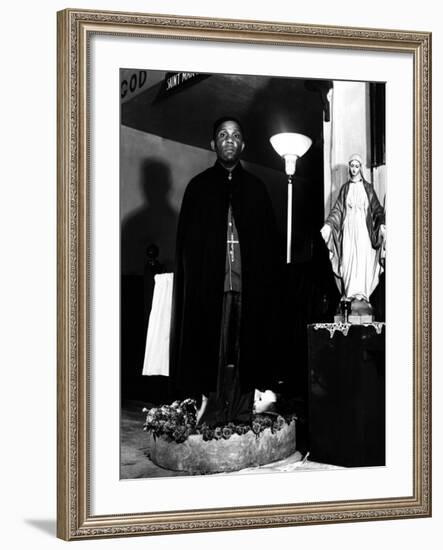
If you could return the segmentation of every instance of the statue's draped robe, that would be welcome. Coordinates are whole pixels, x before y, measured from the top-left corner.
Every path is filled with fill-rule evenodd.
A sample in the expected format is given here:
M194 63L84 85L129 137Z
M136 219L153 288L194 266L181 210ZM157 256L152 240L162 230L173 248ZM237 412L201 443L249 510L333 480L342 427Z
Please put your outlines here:
M238 233L241 253L241 316L237 319L238 327L238 383L242 392L272 387L274 380L273 358L276 332L278 328L278 301L275 296L279 283L278 237L271 203L264 183L237 164L230 179L229 172L217 163L192 179L185 192L178 222L171 330L171 379L175 396L184 397L206 395L217 390L223 311L226 307L225 296L228 211L230 204Z
M334 273L341 281L343 297L365 299L369 301L370 296L378 283L382 268L380 261L382 238L380 226L385 223L384 209L380 204L372 185L364 180L356 182L348 181L341 188L338 197L325 222L332 228L327 244Z

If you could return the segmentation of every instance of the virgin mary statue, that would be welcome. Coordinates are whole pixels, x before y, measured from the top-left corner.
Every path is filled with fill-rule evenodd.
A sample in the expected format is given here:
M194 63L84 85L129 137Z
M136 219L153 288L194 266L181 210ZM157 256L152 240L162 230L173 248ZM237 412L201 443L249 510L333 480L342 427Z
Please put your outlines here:
M351 315L358 315L365 316L368 321L368 316L372 316L372 308L370 304L370 297L377 285L383 269L381 261L384 257L386 238L385 212L378 199L373 186L362 177L362 160L359 154L353 154L349 160L349 178L341 187L338 197L321 230L322 236L328 248L330 259L334 273L341 283L342 300L351 302Z

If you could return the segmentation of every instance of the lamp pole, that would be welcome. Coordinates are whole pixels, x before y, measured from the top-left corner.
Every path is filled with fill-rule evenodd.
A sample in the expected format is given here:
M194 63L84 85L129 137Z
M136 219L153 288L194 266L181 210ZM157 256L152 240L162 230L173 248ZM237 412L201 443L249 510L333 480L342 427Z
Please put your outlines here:
M288 188L287 211L287 264L291 263L291 256L292 234L292 215L293 193L293 188L292 183L293 185L292 175L288 175Z

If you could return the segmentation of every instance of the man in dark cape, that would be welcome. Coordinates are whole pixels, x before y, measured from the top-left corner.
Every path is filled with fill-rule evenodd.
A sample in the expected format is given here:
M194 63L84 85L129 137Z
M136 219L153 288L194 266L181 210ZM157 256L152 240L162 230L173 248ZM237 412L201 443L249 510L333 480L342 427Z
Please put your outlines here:
M206 408L208 395L209 401L207 412L201 420L213 424L231 420L246 420L251 413L254 390L271 388L275 380L275 340L278 316L276 295L279 283L278 239L272 206L264 183L243 168L239 160L245 145L240 122L227 116L215 123L211 146L218 156L215 164L192 179L185 191L178 223L172 313L170 375L176 397L202 397L202 409Z

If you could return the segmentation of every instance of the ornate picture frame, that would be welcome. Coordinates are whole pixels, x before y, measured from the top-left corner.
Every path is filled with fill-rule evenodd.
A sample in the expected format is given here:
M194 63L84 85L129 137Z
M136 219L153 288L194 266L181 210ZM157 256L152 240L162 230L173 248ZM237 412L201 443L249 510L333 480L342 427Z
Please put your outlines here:
M57 168L58 234L58 471L58 536L66 540L123 536L175 533L423 517L431 516L431 171L431 33L423 32L319 26L269 22L225 20L190 17L122 13L69 9L58 13L58 164ZM91 125L90 88L95 68L91 63L91 42L94 36L117 37L138 40L149 38L160 42L164 39L194 41L205 47L211 44L242 44L274 47L312 48L324 51L378 52L382 55L400 53L412 56L413 78L413 98L412 191L413 211L411 243L413 292L410 298L413 323L411 338L412 429L411 492L403 496L334 500L285 502L281 504L260 502L246 506L191 507L178 510L160 508L149 511L94 513L92 503L91 479L94 475L90 453L91 441L94 437L91 415L91 349L93 345L91 333L95 319L91 312L91 288L90 273L94 210L91 197Z

